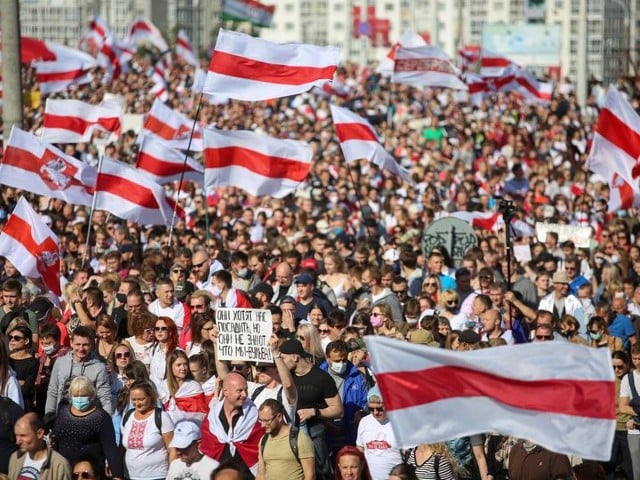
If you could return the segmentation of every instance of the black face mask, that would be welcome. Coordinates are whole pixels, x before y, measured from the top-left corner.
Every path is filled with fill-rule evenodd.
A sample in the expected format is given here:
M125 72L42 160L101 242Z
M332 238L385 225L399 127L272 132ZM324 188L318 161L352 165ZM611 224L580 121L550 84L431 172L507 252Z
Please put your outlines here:
M126 303L127 297L127 295L123 293L116 293L116 298L118 302L122 304Z

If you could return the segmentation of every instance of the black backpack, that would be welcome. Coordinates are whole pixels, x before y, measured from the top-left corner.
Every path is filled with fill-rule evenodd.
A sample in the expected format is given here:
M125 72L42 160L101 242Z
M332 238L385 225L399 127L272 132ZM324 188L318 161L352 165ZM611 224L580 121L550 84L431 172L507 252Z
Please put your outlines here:
M256 389L251 396L251 400L255 403L255 399L266 389L266 385L262 385ZM284 405L282 401L284 387L282 385L277 394L276 400L282 405ZM290 424L292 423L288 413L285 408L282 413L286 423Z
M291 425L289 432L289 443L291 450L295 457L300 464L298 442L299 427ZM262 438L260 444L260 451L264 460L264 450L270 434L265 434Z
M162 435L162 415L163 409L159 407L155 407L154 414L154 420L156 426ZM123 430L128 420L134 412L136 408L132 408L127 410L124 415L122 421L122 426ZM121 441L122 443L122 436Z
M0 396L0 423L4 424L7 428L9 432L9 437L11 442L15 443L15 431L14 433L15 420L12 419L10 413L13 409L14 406L19 406L13 400L9 398L4 396Z

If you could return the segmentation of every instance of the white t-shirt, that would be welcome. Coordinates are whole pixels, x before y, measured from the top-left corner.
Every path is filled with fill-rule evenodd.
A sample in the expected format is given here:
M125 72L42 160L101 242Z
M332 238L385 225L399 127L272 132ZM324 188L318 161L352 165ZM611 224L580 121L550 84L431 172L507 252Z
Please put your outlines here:
M172 319L176 325L179 335L183 327L185 314L184 306L180 301L176 300L174 302L170 307L161 307L159 300L155 299L148 307L148 311L159 317L162 316L168 317Z
M140 344L136 341L134 336L125 339L130 345L135 355L135 359L141 361L149 370L151 359L151 350L154 344L150 342L146 344Z
M257 408L259 409L262 404L265 400L270 399L278 400L280 389L283 392L280 394L281 402L289 419L295 418L297 404L292 405L288 403L287 398L282 385L279 385L274 388L261 388L264 386L255 382L248 382L248 396L253 399L254 392L260 388L262 389L253 401Z
M186 463L179 459L172 461L169 467L169 471L167 475L167 480L208 480L213 470L218 467L219 462L205 455L204 455L201 460L188 466Z
M164 410L162 414L162 434L158 429L155 422L155 411L147 419L140 421L135 419L135 413L131 414L126 423L122 428L122 445L126 448L125 459L126 466L131 480L140 480L165 478L168 472L168 453L162 435L174 431L174 424L170 416Z
M397 444L390 422L381 423L371 415L364 416L359 424L356 445L364 449L364 453L367 464L373 480L387 480L390 470L396 465L403 462L400 451L396 446Z
M628 374L622 378L620 388L620 392L619 396L627 398L631 400L633 396L632 394L628 376ZM635 370L629 374L634 374L634 383L637 391L640 395L640 374ZM632 429L633 430L628 430L628 434L640 435L640 430Z
M40 480L41 469L47 458L46 454L41 460L33 460L30 455L31 454L27 454L22 468L18 475L17 480Z
M151 349L150 356L151 354L149 370L150 378L155 385L157 390L165 379L166 367L166 351L162 349L158 346Z

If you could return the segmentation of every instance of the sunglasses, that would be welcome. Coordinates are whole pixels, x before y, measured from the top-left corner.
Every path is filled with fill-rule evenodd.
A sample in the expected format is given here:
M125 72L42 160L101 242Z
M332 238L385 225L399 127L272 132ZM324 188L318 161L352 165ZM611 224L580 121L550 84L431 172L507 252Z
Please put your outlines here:
M206 260L198 264L192 264L192 269L197 269L203 266L206 262Z
M429 282L431 283L426 283L425 286L428 287L437 287L437 283L433 282Z
M164 332L168 331L168 327L164 326L159 326L154 328L156 332Z
M155 328L146 328L145 330L144 328L144 333L146 334L153 333L154 329Z
M8 339L12 341L18 341L25 340L26 337L18 335L8 335Z
M84 472L73 472L72 476L74 480L83 479L92 479L96 477L93 473L86 471L82 471Z
M369 410L372 412L383 412L385 411L385 407L383 406L379 406L381 407L369 407Z
M127 352L116 353L115 355L116 359L129 358L130 356L130 352L127 351Z
M185 270L181 269L176 269L172 270L172 273L176 274L181 273L185 273Z
M323 333L328 333L331 331L328 329L318 329L318 332L322 334Z
M535 339L536 338L538 340L544 340L546 341L554 339L552 335L536 335Z
M305 337L300 335L297 335L296 338L300 341L305 341Z
M621 370L625 368L624 365L613 365L613 369L617 370Z
M456 301L449 301L448 300L447 305L451 306L455 306L459 303Z
M197 304L193 305L191 305L189 306L193 309L205 308L205 304Z
M248 365L242 365L234 364L229 366L231 371L235 371L240 370L240 371L245 370L248 368Z

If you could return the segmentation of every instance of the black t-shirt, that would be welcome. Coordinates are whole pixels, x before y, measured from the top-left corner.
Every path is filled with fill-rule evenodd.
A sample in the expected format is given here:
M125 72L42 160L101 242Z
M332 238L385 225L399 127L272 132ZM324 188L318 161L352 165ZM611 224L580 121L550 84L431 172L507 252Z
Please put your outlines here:
M315 408L321 409L327 407L326 399L334 397L339 394L335 382L328 373L315 366L304 376L293 375L293 379L298 393L298 409ZM315 419L310 423L315 423Z
M14 426L16 422L24 413L22 408L18 404L5 397L0 402L0 431L0 473L8 474L8 469L9 459L12 453L18 449L15 441L15 437L13 433Z

